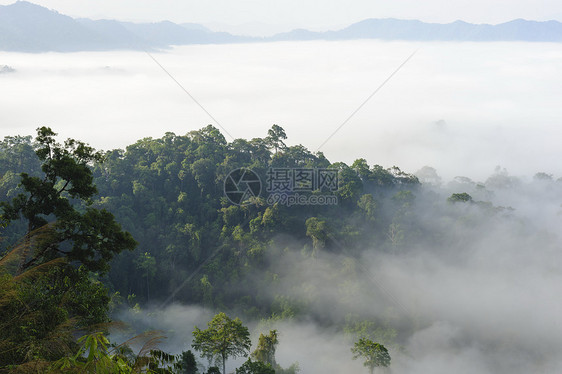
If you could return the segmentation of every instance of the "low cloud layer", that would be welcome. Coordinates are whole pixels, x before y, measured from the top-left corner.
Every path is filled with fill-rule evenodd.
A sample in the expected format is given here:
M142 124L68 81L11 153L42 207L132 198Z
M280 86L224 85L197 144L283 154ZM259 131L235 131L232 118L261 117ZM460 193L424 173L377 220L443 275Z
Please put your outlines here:
M361 157L386 166L397 165L411 172L430 164L448 179L461 174L480 180L500 164L516 175L530 175L541 170L560 175L559 121L562 117L559 68L562 56L556 44L542 43L424 43L361 41L314 42L182 47L153 55L234 137L250 138L264 135L273 122L286 128L290 144L301 143L313 151L416 49L415 57L321 149L332 160L350 162ZM38 55L3 53L0 63L16 69L14 73L0 75L0 109L3 114L3 135L32 134L39 125L50 125L64 137L71 136L87 141L101 149L123 147L145 136L160 137L168 130L182 134L214 122L143 52L101 52L97 53L47 54Z

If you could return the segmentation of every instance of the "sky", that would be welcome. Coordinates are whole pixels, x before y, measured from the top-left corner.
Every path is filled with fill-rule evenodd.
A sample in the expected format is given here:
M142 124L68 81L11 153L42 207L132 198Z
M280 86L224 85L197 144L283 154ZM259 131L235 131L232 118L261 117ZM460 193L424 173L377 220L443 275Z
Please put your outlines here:
M554 19L562 22L562 2L558 0L428 0L421 2L417 0L396 0L392 1L370 0L325 0L321 1L299 0L208 0L204 1L182 0L36 0L32 2L74 17L84 17L96 19L106 18L130 21L152 21L169 20L175 22L192 22L206 24L217 24L240 25L250 23L258 23L289 27L305 27L313 29L331 29L345 26L367 18L389 18L418 19L429 22L452 22L459 19L474 23L500 23L519 18L542 21ZM1 5L13 4L13 0L0 0Z

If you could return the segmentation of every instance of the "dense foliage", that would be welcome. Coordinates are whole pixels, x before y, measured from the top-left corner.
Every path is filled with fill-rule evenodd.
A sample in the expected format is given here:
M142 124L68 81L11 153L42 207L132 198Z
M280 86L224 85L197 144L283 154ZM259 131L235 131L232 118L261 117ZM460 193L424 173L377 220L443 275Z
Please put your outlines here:
M319 250L340 251L340 246L389 245L387 238L371 230L383 231L392 223L398 232L408 232L399 226L406 224L407 205L415 199L410 191L415 191L419 184L416 177L404 173L397 168L385 169L380 166L369 167L365 160L358 160L351 167L341 163L332 164L320 153L315 155L301 145L286 147L282 141L285 132L275 126L266 139L238 140L228 143L216 128L209 126L181 137L170 133L160 139L144 139L122 150L107 152L105 162L95 167L96 182L101 194L95 205L111 211L140 244L135 253L124 253L115 260L109 279L114 288L124 294L133 293L146 301L156 301L152 295L159 294L161 303L169 295L174 295L174 300L220 308L240 307L246 314L268 315L274 312L269 304L249 295L244 284L232 288L233 283L244 283L255 268L262 268L282 253L274 253L275 243L280 243L287 234L313 257ZM334 193L338 199L338 205L325 206L317 205L285 206L281 204L268 205L264 194L250 205L238 206L228 202L222 188L229 171L244 167L253 170L260 176L265 190L268 168L333 168L339 171L339 188Z
M233 311L244 317L270 320L308 318L320 324L331 325L366 344L355 347L355 354L385 367L391 360L385 347L396 348L402 332L415 329L413 318L397 327L390 319L374 320L369 314L347 308L365 294L377 301L387 296L361 261L361 256L373 251L401 255L423 246L455 252L490 223L508 219L525 228L525 222L513 218L511 209L493 206L489 201L495 190L517 187L519 181L499 169L482 185L462 176L440 189L441 181L434 169L427 167L412 176L395 167L387 168L359 159L350 165L327 160L322 153L312 153L301 145L287 146L285 130L275 124L264 138L227 140L211 125L181 136L170 133L159 139L145 138L123 149L98 153L86 145L71 139L61 146L50 129L41 128L35 141L30 137L6 137L0 144L0 201L2 231L1 258L12 265L0 268L0 307L4 313L0 328L0 363L24 364L30 362L41 365L54 362L77 371L97 365L152 366L162 370L173 361L184 361L184 372L197 373L196 361L190 351L179 358L156 352L152 356L147 352L138 359L110 347L104 335L89 335L77 342L76 330L109 321L110 296L113 307L122 298L163 306L172 301L202 305L210 309ZM306 171L329 170L337 173L338 183L334 190L311 189L300 193L306 197L335 196L338 204L286 204L268 199L272 169ZM247 204L234 205L224 193L224 183L232 170L250 170L260 177L262 194L248 197ZM296 372L296 368L284 371L274 360L277 331L259 337L258 347L239 372ZM196 329L194 349L223 362L234 353L210 348L214 334ZM100 361L83 358L89 344L100 345ZM242 332L243 354L250 353L247 329L240 324L237 329ZM555 183L548 174L538 173L533 183ZM331 285L330 306L326 306L321 289ZM383 352L383 359L369 359L370 351ZM65 343L60 348L50 343L54 340ZM38 230L49 234L39 241ZM395 299L394 309L405 309ZM336 261L319 261L329 256ZM372 279L369 285L359 279Z

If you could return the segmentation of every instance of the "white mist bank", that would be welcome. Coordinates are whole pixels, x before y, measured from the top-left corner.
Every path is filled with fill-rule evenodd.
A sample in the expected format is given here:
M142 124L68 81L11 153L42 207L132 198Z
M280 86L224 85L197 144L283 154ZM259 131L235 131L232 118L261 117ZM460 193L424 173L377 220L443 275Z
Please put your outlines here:
M154 56L220 123L234 137L250 138L264 136L273 123L283 126L289 137L289 144L302 144L314 151L414 50L419 52L321 149L330 160L349 162L361 157L387 167L396 165L412 173L424 165L432 165L445 178L450 179L460 173L475 179L485 178L498 164L516 175L532 175L540 170L562 176L562 152L557 141L561 136L562 101L562 47L557 43L431 43L355 41L183 46ZM33 54L0 53L0 65L8 65L16 69L15 73L0 75L1 135L32 134L39 125L49 125L64 137L79 138L101 149L121 148L143 137L160 137L167 131L183 134L214 122L143 52L89 52Z

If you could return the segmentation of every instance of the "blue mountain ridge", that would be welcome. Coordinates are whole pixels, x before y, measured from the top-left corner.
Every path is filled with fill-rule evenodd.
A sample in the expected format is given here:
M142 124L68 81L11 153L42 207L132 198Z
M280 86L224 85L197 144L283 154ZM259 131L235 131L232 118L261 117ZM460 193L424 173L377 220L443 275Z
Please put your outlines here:
M562 42L562 23L555 21L538 22L519 19L497 25L483 24L474 24L458 21L446 24L428 23L417 20L381 19L366 19L337 31L315 32L303 29L299 29L265 38L238 36L223 32L214 32L201 25L192 23L178 24L167 21L152 23L135 23L112 20L94 20L82 18L75 19L38 5L25 1L19 1L10 5L0 6L0 50L7 51L38 52L53 51L64 52L94 50L148 50L168 48L173 45L200 44L213 44L282 41L367 39L427 41L517 41L540 42Z

